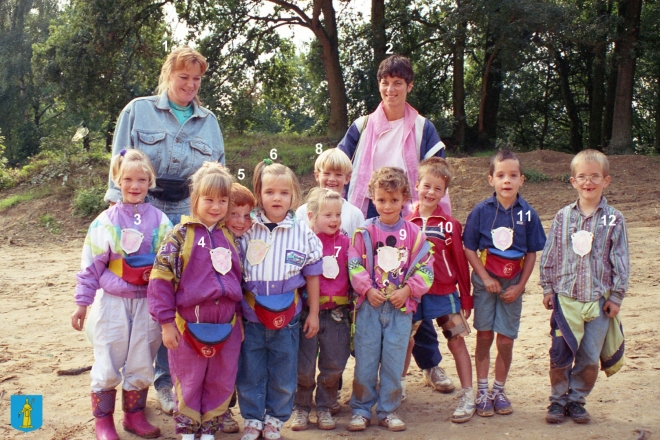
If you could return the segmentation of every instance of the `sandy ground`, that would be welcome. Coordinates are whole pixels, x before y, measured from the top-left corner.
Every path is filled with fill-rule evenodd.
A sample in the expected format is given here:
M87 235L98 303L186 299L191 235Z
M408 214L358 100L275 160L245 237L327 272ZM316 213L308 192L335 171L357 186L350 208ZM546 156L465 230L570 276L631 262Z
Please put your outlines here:
M605 194L609 202L623 212L628 224L632 264L630 287L621 311L626 338L626 364L620 372L608 379L602 372L586 406L593 418L588 425L578 425L568 420L560 426L546 424L544 418L549 392L548 366L549 330L549 312L542 307L537 269L528 284L519 339L516 343L512 369L506 387L514 408L512 416L476 417L461 426L449 421L457 401L454 394L444 395L422 386L420 370L413 366L408 377L408 399L398 412L409 428L403 433L390 433L381 427L372 427L361 433L347 433L346 428L351 410L345 403L350 393L352 362L344 373L343 405L336 431L321 431L311 425L309 430L296 433L284 428L284 437L294 439L333 439L343 437L368 439L520 438L660 438L660 368L659 357L660 261L660 157L612 157L612 184ZM75 376L57 376L57 370L91 366L94 353L82 334L70 328L70 316L74 309L72 297L87 220L72 218L67 206L55 201L41 201L0 213L0 253L4 260L0 270L0 324L4 330L0 343L0 439L84 439L95 438L90 405L88 372ZM567 175L570 156L551 152L534 152L521 155L524 166L554 177L553 181L525 184L521 193L539 213L547 230L556 211L575 198L574 189L559 180ZM486 179L488 160L483 158L450 159L456 177L450 189L456 217L463 222L474 204L491 194ZM25 434L10 427L10 396L14 394L42 394L44 402L44 422L42 429ZM175 439L172 420L159 411L153 392L148 401L148 418L162 428L164 439ZM34 220L42 212L50 212L68 226L55 236ZM445 358L441 364L458 385L453 359L443 340L440 348ZM139 438L121 430L121 404L118 398L117 426L122 439ZM469 352L474 353L475 339L473 334L467 338ZM216 438L239 439L240 435L217 434Z

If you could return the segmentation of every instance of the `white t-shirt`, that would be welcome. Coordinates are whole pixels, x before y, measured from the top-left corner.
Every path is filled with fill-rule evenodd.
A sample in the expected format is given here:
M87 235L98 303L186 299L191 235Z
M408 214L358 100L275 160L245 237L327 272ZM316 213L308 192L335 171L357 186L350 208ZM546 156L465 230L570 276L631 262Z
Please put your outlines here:
M357 228L363 224L365 220L361 210L344 200L342 200L341 225L340 230L342 234L346 235L350 238L352 238L353 234ZM297 221L308 222L307 211L307 204L302 204L295 213Z
M373 154L373 171L385 166L392 166L402 168L407 173L405 162L403 159L403 145L404 123L404 118L392 121L389 121L391 129L381 135L376 144Z

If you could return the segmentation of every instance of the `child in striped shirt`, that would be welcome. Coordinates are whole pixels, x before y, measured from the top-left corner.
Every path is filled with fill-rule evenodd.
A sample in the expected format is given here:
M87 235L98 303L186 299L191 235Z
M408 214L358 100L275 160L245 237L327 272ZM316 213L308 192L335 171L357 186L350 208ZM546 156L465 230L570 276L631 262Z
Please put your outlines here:
M267 159L256 166L253 178L257 207L252 213L253 225L238 241L242 252L244 276L244 298L242 303L245 331L245 338L241 351L237 381L238 398L241 414L245 421L243 440L254 440L262 436L267 439L279 439L281 427L291 416L297 382L297 367L302 303L298 290L307 284L309 313L302 330L307 338L315 337L319 328L319 276L322 272L322 244L314 232L304 223L297 221L292 210L299 205L300 189L297 179L290 168Z

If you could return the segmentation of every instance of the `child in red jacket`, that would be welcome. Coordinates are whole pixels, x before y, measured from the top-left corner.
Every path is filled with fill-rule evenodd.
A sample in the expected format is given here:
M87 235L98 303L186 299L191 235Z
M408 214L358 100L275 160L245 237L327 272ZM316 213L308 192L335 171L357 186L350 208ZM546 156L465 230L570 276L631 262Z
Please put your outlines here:
M418 178L415 188L418 192L419 202L407 220L420 227L434 247L434 282L427 294L422 297L421 302L413 318L413 334L423 319L435 319L447 340L447 344L454 357L458 374L462 387L460 403L452 415L451 422L460 423L469 421L475 412L475 398L472 386L472 369L470 357L463 338L469 334L469 327L466 320L470 316L473 303L470 291L469 268L463 249L461 224L454 218L444 213L439 203L446 192L451 179L450 171L444 158L432 157L421 162L418 169ZM414 343L412 339L408 349L407 360L408 365Z

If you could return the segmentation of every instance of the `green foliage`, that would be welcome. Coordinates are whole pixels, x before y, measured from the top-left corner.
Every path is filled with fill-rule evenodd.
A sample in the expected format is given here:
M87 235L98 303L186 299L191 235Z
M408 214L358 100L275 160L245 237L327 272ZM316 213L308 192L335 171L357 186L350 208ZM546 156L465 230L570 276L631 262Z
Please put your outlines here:
M74 214L82 217L95 216L107 209L108 205L104 200L104 196L108 186L95 186L90 188L80 188L76 190L73 202Z
M50 232L54 234L59 234L61 231L61 223L52 215L48 213L44 213L38 217L38 221L40 225L44 227Z
M17 205L34 199L35 195L33 192L28 193L16 194L0 200L0 211L8 209L13 207Z
M551 176L549 176L538 170L533 168L527 168L523 170L523 174L526 182L537 183L549 181L553 180Z

